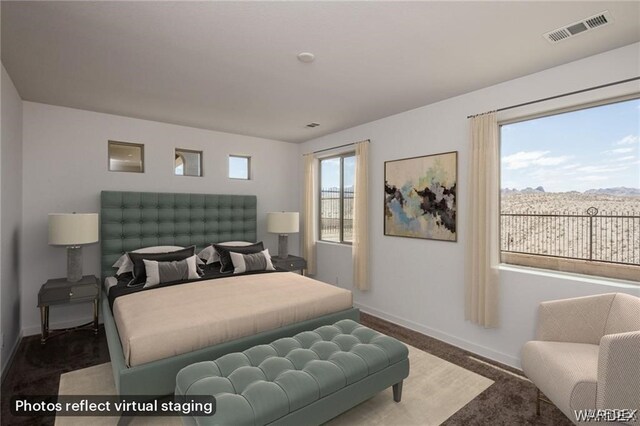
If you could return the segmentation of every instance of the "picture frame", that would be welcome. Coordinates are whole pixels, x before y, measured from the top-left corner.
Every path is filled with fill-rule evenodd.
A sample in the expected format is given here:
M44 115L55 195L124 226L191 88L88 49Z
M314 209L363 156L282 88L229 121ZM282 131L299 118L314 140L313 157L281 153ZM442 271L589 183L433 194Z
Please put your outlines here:
M383 219L384 235L402 237L457 242L458 152L452 151L442 153L385 161L384 166L384 214Z

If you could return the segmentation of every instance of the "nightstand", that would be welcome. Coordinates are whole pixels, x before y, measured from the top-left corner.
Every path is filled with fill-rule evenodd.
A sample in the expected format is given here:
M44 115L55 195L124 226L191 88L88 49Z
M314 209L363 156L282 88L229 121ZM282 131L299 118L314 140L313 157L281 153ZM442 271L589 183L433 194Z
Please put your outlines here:
M305 259L297 256L289 255L285 260L277 256L270 257L274 266L289 271L294 271L299 270L302 275L304 275L304 269L306 269L307 264Z
M44 344L50 338L62 333L83 328L92 327L96 335L98 332L98 307L100 291L100 286L98 278L93 275L84 275L82 279L76 282L70 282L65 278L51 279L41 286L38 296L38 305L41 315L41 343ZM55 330L49 330L49 307L53 305L58 305L78 303L84 302L93 302L93 321L71 328Z

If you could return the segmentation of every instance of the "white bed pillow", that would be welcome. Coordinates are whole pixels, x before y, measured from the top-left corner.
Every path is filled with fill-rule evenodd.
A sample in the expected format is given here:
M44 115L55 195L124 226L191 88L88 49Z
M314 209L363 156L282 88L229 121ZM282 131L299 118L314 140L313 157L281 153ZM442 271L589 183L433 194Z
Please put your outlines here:
M126 252L111 266L115 268L119 268L115 275L119 275L128 272L133 272L133 264L129 258ZM166 253L175 251L183 249L185 247L177 246L154 246L150 247L147 247L134 250L131 252L138 253Z
M269 250L266 249L260 252L251 254L245 254L233 252L229 252L230 254L234 269L233 273L236 274L251 271L269 270L271 271L275 270L270 257Z
M197 255L192 256L180 261L168 262L161 262L148 260L144 259L143 261L145 266L146 277L146 281L143 288L148 288L157 285L161 283L179 280L184 277L167 276L163 276L163 265L172 264L177 264L186 263L188 277L186 278L190 280L200 278L197 265Z
M108 276L110 277L106 277L104 281L104 287L108 296L110 289L114 286L116 286L118 282L117 278L113 276Z
M211 244L198 253L198 257L203 260L208 264L214 263L220 261L219 255ZM216 244L232 246L246 246L254 244L253 242L239 241L232 241L228 242L221 242Z

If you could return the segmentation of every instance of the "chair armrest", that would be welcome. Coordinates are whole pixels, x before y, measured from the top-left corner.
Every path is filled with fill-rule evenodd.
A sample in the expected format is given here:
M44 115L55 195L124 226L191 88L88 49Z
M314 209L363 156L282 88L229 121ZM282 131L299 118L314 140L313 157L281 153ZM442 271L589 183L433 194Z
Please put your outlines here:
M640 415L640 331L630 332L606 335L601 339L599 351L598 368L598 376L596 408L601 409L634 409L639 410L636 414Z
M600 295L542 302L539 307L537 329L537 340L593 344L597 345L604 334L605 327L611 305L616 294L604 294Z

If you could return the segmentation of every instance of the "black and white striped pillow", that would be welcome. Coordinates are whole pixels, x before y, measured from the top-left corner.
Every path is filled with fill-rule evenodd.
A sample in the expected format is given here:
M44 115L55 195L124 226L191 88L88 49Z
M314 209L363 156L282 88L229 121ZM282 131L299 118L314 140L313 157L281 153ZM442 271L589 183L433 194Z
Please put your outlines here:
M252 271L275 270L273 265L271 259L268 249L266 249L260 252L251 254L245 254L233 252L230 252L230 254L234 269L233 273L235 274Z
M200 278L197 265L197 256L194 255L183 260L177 261L169 261L163 262L143 259L146 272L146 281L143 288L151 287L163 283L175 281L196 279Z

